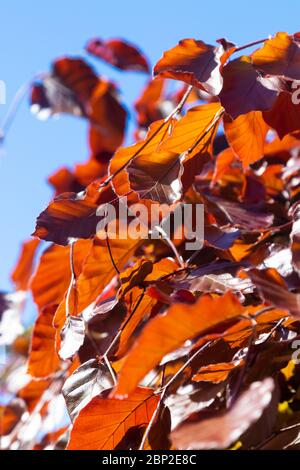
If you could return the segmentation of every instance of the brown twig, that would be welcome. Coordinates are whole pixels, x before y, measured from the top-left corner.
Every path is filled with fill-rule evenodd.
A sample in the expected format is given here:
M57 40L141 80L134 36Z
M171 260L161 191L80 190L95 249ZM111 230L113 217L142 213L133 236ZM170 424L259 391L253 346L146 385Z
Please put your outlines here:
M106 186L122 171L127 168L132 161L140 154L159 133L168 122L175 116L180 112L184 105L194 86L189 86L181 101L171 113L165 118L161 124L145 142L136 151L129 160L125 163L114 173L108 177L105 181L101 183L100 188Z
M74 263L74 248L76 241L77 240L73 240L70 245L70 260L71 278L70 282L66 296L66 317L68 318L70 315L70 299L72 290L74 289L75 293L75 297L76 295L76 284L77 280L76 279L76 275Z

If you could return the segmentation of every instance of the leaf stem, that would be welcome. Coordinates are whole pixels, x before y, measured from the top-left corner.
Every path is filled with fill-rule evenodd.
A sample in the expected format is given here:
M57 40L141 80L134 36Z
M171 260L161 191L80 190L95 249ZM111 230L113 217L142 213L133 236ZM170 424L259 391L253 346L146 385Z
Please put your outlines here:
M74 248L76 241L77 240L73 240L70 245L70 260L71 278L70 282L66 296L66 317L68 318L70 315L70 300L72 289L75 289L75 293L76 291L76 275L74 263Z
M236 48L234 52L234 53L238 52L247 48L249 48L262 43L268 40L268 38L264 38L264 39L257 40L246 44L242 46Z
M99 188L105 187L122 171L127 168L127 167L148 145L158 134L163 128L174 116L180 112L184 105L194 86L189 86L183 97L179 103L176 107L163 121L160 125L153 133L136 151L129 160L120 167L116 172L109 176L106 180L102 182Z

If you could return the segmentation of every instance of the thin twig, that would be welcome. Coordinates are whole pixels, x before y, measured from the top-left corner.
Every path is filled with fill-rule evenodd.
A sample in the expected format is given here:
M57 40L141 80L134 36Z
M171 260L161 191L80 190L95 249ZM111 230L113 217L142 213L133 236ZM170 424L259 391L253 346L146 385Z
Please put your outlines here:
M108 369L112 377L114 385L115 387L117 384L117 380L116 375L111 365L109 360L106 355L104 356L103 357L103 358Z
M74 247L76 242L77 241L73 240L70 245L70 260L71 278L70 282L66 296L66 317L68 318L70 315L70 301L71 293L73 289L76 291L76 275L74 263Z
M195 352L182 366L167 383L167 384L155 392L156 393L161 393L162 391L167 389L176 379L187 366L202 352L209 347L218 341L221 338L216 338L218 339L211 340L206 343Z
M3 142L10 127L19 108L23 100L31 85L32 81L31 79L30 82L27 82L20 87L16 93L10 106L2 122L0 129L0 142Z
M194 86L189 86L181 101L171 113L165 118L161 124L145 142L139 147L129 160L120 167L116 172L109 176L106 180L101 183L100 188L106 186L122 171L127 168L130 164L149 144L159 133L168 122L175 116L180 112L184 105Z
M160 410L161 405L163 401L167 389L165 387L162 392L159 401L153 414L144 433L139 449L139 450L143 450L144 447L147 439L154 423L157 416ZM163 386L165 374L165 366L164 364L163 369L161 384L161 389Z
M113 257L111 248L109 238L107 231L107 225L105 230L106 232L106 242L110 258L113 266L115 270L119 277L120 274L120 271L117 266L115 262Z
M139 298L131 313L112 341L107 349L103 355L103 357L107 357L109 353L118 340L124 330L134 314L139 306L144 296L145 290L144 288L143 292Z
M202 134L199 137L192 146L188 149L187 153L189 154L193 152L193 151L199 144L207 135L211 130L218 122L221 118L225 112L225 108L221 108L216 114L214 117L212 121Z
M185 268L185 264L183 259L179 253L176 247L172 241L168 236L161 226L155 226L155 229L162 235L163 239L169 246L175 255L177 261L181 268Z
M255 320L251 320L255 322L254 323L251 336L250 337L246 354L245 359L245 363L238 375L237 381L236 381L234 389L231 395L227 401L227 408L231 408L235 402L237 398L243 382L246 372L248 368L248 361L249 361L252 348L251 347L253 343L256 333L256 324Z
M238 52L247 48L249 48L262 43L268 40L268 38L266 38L252 42L249 43L242 46L236 48L234 52L234 53Z

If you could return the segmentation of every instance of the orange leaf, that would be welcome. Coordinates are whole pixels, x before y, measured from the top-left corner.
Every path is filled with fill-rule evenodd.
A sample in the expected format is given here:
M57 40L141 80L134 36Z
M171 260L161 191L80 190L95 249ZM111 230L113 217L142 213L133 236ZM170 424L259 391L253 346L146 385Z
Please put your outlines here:
M264 147L266 135L268 130L268 126L265 122L260 111L254 111L241 115L234 120L224 119L224 129L228 142L235 153L241 160L245 168L256 161L262 158L264 154Z
M252 55L253 65L265 74L283 76L293 79L300 79L300 46L298 42L294 41L293 37L284 32L278 32L275 36L264 43L263 47L255 51Z
M163 56L154 67L154 75L160 75L161 77L184 81L189 84L205 90L209 93L216 95L219 93L222 87L222 78L220 71L224 50L222 46L215 47L207 44L200 40L188 39L183 39L173 48L165 52Z
M232 370L242 365L244 361L236 361L227 363L223 363L211 364L207 366L202 366L200 369L192 378L193 381L198 382L204 381L205 382L219 383L226 380Z
M117 388L112 395L120 397L130 394L136 387L142 378L156 366L162 359L167 354L173 351L182 345L185 341L203 333L208 329L220 323L240 315L243 310L243 308L237 299L229 292L217 298L213 298L208 295L203 296L194 304L176 304L171 307L166 314L160 315L149 321L126 358L120 372Z
M52 245L45 250L40 259L37 270L31 281L31 288L34 300L40 309L50 304L59 304L68 288L71 280L70 255L70 246L62 247L63 246ZM80 240L76 242L74 249L74 259L75 271L78 276L81 271L82 264L89 251L91 244L91 240Z
M0 436L9 435L21 418L26 409L25 403L20 399L13 399L8 405L4 406L5 405L0 405Z
M23 243L21 252L16 266L14 270L11 275L11 278L15 285L17 290L27 290L29 281L31 275L34 259L35 254L38 246L40 242L36 239L32 239Z
M175 152L179 154L186 151L194 145L195 143L202 135L213 121L216 116L222 109L219 103L211 103L194 107L188 110L185 116L178 121L173 121L170 129L171 131L170 135L166 137L161 147L162 149ZM206 146L209 138L209 133L208 137L203 139L199 145L201 148ZM198 145L197 148L199 150Z
M55 349L55 337L56 331L53 325L53 319L57 306L55 304L44 308L39 315L35 323L32 335L28 367L28 373L32 376L38 378L45 378L47 377L58 369L60 361Z
M80 312L92 302L102 291L112 278L116 275L116 271L113 265L107 245L107 241L96 238L93 243L92 248L84 263L83 269L78 279L77 287L78 291L78 311ZM143 240L139 239L130 239L128 238L123 240L121 239L110 240L109 242L113 259L118 269L121 270L134 253Z
M148 388L138 388L129 399L120 401L113 398L106 398L106 394L102 394L94 398L79 414L74 423L67 449L72 450L113 450L122 440L130 428L138 426L147 426L159 402L159 397L153 394L153 390Z

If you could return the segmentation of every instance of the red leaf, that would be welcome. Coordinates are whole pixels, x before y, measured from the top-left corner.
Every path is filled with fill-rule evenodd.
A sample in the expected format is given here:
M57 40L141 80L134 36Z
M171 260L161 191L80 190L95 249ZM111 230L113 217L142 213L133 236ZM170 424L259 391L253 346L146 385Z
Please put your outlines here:
M292 94L284 92L280 93L273 106L270 110L263 113L263 117L266 123L271 127L275 129L281 139L286 135L290 133L295 131L300 130L300 104L294 104Z
M86 47L87 52L117 68L124 70L138 71L148 73L150 72L148 62L146 58L137 47L122 39L111 39L105 41L99 38L96 38L89 41Z
M264 111L271 108L280 90L280 82L276 77L266 78L261 77L254 67L249 57L244 56L234 60L225 66L222 73L224 81L223 89L219 95L220 100L226 111L234 119L243 114L253 111Z

